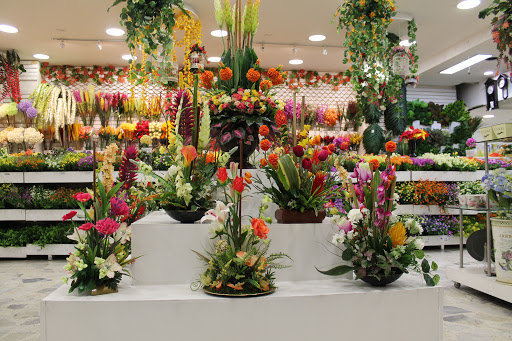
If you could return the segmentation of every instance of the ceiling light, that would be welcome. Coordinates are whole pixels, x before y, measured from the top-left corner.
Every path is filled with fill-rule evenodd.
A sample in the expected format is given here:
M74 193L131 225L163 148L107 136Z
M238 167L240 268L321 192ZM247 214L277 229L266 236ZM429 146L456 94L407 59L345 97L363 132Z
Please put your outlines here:
M324 47L322 53L324 54L322 55L327 55L328 53L327 48Z
M228 32L224 30L213 30L215 31L211 31L211 35L215 37L224 37L228 35Z
M478 6L482 2L479 0L464 0L460 2L459 2L457 6L457 8L462 9L470 9Z
M404 40L400 41L399 45L404 47L408 47L414 45L412 44L416 44L416 41L410 42L409 39Z
M100 51L102 50L102 46L100 41L98 39L97 46Z
M470 66L492 57L492 55L488 54L478 54L466 60L451 67L440 72L442 74L453 74Z
M3 25L0 25L0 31L7 33L17 33L18 31L19 30L15 27L10 25L1 24Z
M495 116L496 115L488 114L486 115L481 116L484 118L494 118Z
M129 59L136 60L137 58L136 56L128 55L123 55L121 58L127 61L131 60Z
M484 75L489 76L494 74L494 71L488 71L484 72Z
M322 41L326 39L326 36L322 35L313 35L308 38L311 41Z
M219 57L209 57L208 60L210 62L214 62L214 63L222 61L221 60L221 58Z
M105 30L108 35L115 36L121 36L125 34L125 31L121 29L117 28L109 28Z
M290 64L294 65L298 65L303 63L303 60L299 59L292 59L294 60L290 60L289 63Z
M51 58L49 56L45 54L41 54L37 53L38 54L33 54L33 57L37 59L47 59Z

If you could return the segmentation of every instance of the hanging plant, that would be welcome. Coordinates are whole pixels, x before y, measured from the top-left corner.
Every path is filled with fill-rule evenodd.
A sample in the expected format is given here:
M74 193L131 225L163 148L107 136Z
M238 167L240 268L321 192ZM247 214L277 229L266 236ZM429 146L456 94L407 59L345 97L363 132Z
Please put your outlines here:
M126 28L126 41L133 55L136 49L140 48L143 52L151 58L146 59L144 65L139 63L133 68L131 68L129 78L137 80L137 84L142 84L143 80L142 73L152 75L153 80L164 84L168 83L166 72L158 73L158 69L166 70L171 68L172 64L173 38L172 34L175 23L175 9L180 10L188 16L183 8L184 4L182 0L116 0L111 7L115 6L126 1L126 5L122 10L120 15L121 19L120 24ZM135 64L134 59L130 63Z
M399 75L394 75L391 71L391 62L389 57L391 46L387 33L388 26L393 21L392 17L396 14L394 0L378 0L374 1L358 0L348 0L339 6L334 16L338 18L338 30L346 29L346 34L344 44L345 49L343 63L353 65L345 72L345 76L350 77L355 91L359 99L365 99L372 103L377 104L381 110L385 110L385 101L396 103L399 99L402 80Z
M495 15L491 21L492 29L492 36L494 41L497 45L497 48L500 52L498 64L498 72L499 70L499 62L504 61L508 68L512 68L512 4L510 0L494 0L490 6L480 12L479 13L479 18L483 19L492 14Z
M19 83L19 79L20 73L26 72L23 66L20 62L20 59L17 53L13 50L7 52L4 54L0 53L0 85L2 86L2 90L0 93L0 102L8 96L9 96L13 102L19 103L21 100L21 96Z

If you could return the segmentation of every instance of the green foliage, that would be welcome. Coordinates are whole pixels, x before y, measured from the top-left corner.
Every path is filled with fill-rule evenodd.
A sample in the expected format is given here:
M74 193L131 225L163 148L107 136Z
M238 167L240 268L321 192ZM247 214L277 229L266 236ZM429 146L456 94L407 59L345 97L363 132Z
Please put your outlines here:
M380 150L384 147L385 139L383 130L377 123L373 123L364 131L363 136L363 145L366 151L366 153L370 154L372 153L376 155L380 153Z
M461 122L470 120L471 117L469 113L466 109L465 102L462 100L458 100L454 102L449 104L443 109L442 114L443 115L447 116L450 120L452 122Z
M23 226L12 228L0 228L0 246L3 247L11 247L9 246L20 247L29 244L35 244L43 247L48 244L67 244L74 243L66 237L72 230L72 225L68 223L62 223L54 225L37 225Z
M392 104L387 106L385 112L384 111L385 125L386 129L390 131L395 135L400 135L407 127L407 119L403 113L402 109L399 104Z
M420 120L420 124L429 125L433 123L432 114L428 110L428 104L425 102L418 99L408 103L408 112L407 117L409 122L412 122L416 120Z

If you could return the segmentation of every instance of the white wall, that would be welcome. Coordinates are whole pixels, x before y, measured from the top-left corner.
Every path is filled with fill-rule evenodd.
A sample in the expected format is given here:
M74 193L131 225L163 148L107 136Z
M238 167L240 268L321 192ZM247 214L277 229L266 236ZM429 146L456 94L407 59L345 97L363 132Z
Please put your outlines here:
M417 99L421 100L427 103L431 101L437 104L448 105L446 104L452 103L457 100L457 95L455 86L423 86L419 85L416 87L407 86L407 101L413 101Z

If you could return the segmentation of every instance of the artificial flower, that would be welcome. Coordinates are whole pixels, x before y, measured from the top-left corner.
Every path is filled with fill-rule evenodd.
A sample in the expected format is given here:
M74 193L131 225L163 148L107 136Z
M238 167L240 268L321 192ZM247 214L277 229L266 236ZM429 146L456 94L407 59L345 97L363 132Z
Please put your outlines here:
M261 239L267 239L267 235L270 231L263 219L253 218L251 221L251 228L253 231L254 235L260 238Z
M72 211L66 214L62 217L62 221L66 221L72 219L77 213L76 211Z
M105 277L112 278L110 279L114 278L116 272L118 272L122 271L122 267L117 261L116 255L113 253L109 255L105 261L101 262L99 266L98 265L99 271L99 278L101 279Z
M310 170L312 167L313 163L311 159L309 158L304 158L302 161L302 167L305 169Z
M125 216L130 214L130 210L126 202L123 200L119 198L115 197L111 197L110 201L111 207L112 212L117 216Z
M300 157L302 157L304 154L304 148L302 146L298 145L296 146L294 146L292 150L295 155L295 156Z
M81 202L86 202L90 200L91 199L91 195L88 193L79 192L72 196L72 198Z
M273 153L268 156L268 162L275 168L277 168L279 159L278 155L277 155Z
M225 167L222 167L218 169L217 174L218 181L222 184L226 183L228 176L227 171Z
M263 125L259 127L259 134L262 136L267 136L269 134L269 130L268 126L264 125Z
M267 139L263 139L260 143L260 148L264 151L265 151L269 150L271 146L271 142Z
M106 218L98 221L95 226L98 231L99 232L105 235L109 235L115 233L119 227L121 225L120 224L111 218Z
M263 167L267 166L268 163L266 159L265 158L261 158L263 159L260 159L260 163L261 167Z
M197 158L198 155L195 147L190 145L186 146L181 149L181 154L184 156L185 160L185 167L189 167L194 159Z
M88 222L83 224L79 227L80 230L87 231L91 229L93 226L94 228L94 224L90 223L92 222Z
M233 189L240 194L244 191L245 186L246 186L243 181L243 178L242 178L238 176L233 180Z
M388 233L391 238L393 248L399 245L404 245L406 241L406 230L402 222L397 222L388 232Z
M392 141L388 141L385 145L385 148L387 152L393 153L396 149L396 143Z

